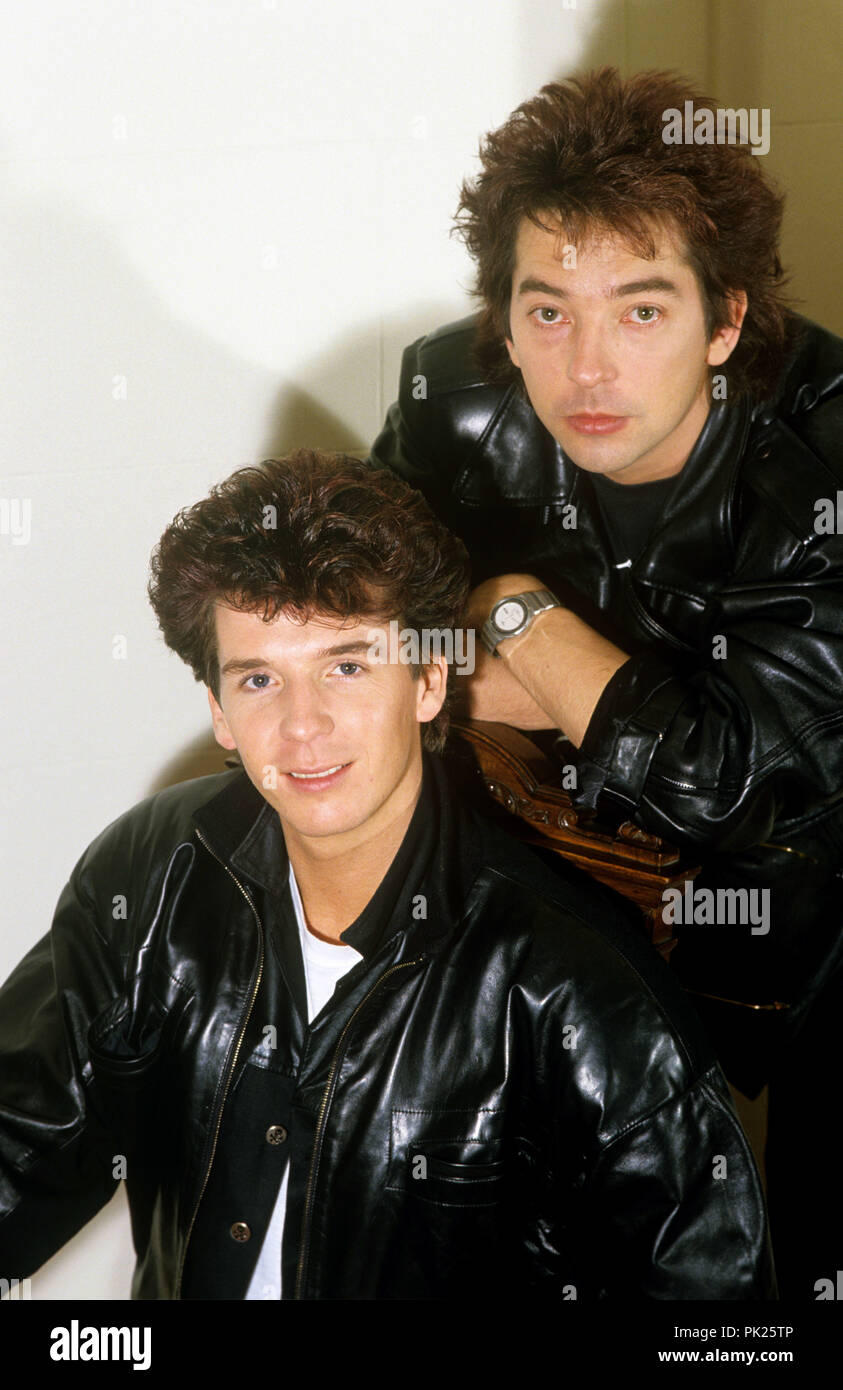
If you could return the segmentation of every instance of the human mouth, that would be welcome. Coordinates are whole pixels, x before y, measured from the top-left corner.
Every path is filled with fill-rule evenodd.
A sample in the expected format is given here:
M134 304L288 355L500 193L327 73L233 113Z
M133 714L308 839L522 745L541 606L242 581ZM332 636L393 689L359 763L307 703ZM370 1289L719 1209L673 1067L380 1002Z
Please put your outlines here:
M599 413L581 413L565 416L567 423L578 432L582 434L611 434L624 427L629 417L611 415Z
M335 785L343 775L351 763L341 763L323 769L313 770L289 770L287 774L302 790L317 791Z

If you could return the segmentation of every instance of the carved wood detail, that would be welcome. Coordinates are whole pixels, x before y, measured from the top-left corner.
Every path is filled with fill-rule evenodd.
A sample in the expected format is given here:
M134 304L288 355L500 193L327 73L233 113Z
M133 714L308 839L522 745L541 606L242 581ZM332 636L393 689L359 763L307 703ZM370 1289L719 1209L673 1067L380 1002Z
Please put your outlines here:
M670 925L663 922L664 889L683 885L698 874L700 867L681 863L679 849L627 820L615 827L600 823L592 810L575 806L567 792L558 785L559 773L556 766L528 736L506 725L473 721L452 721L452 732L471 756L487 793L519 822L519 838L561 854L601 882L638 904L651 940L666 958L674 944Z

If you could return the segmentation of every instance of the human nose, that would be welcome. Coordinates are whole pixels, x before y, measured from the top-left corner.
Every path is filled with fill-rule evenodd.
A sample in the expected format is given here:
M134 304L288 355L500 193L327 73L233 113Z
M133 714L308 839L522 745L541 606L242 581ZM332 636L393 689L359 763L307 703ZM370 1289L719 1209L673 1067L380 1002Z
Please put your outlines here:
M334 725L320 693L310 682L289 681L281 693L280 732L284 738L297 742L309 742L332 731Z
M605 381L613 379L616 373L608 344L599 325L580 324L575 328L572 336L569 340L569 354L567 368L567 374L570 380L585 388L591 388Z

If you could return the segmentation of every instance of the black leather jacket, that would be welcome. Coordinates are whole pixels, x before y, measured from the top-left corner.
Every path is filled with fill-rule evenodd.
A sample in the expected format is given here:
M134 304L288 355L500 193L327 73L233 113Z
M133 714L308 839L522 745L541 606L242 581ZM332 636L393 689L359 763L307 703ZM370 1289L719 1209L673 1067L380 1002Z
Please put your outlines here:
M404 352L399 396L372 451L372 460L395 469L420 490L469 547L476 581L510 571L534 573L588 623L632 655L607 683L578 752L566 744L563 761L579 763L580 802L625 817L681 846L703 870L693 887L770 889L771 930L764 936L747 925L680 927L674 960L684 980L700 990L755 1003L789 1002L794 1027L843 954L843 534L817 534L817 501L843 490L843 342L805 319L778 398L754 408L747 401L715 405L648 541L629 568L617 569L589 475L570 462L535 414L520 386L496 388L484 383L472 358L473 317L423 337ZM713 636L727 637L727 660L713 656ZM564 524L568 503L576 506L576 529ZM758 1090L761 1073L743 1087Z
M755 1169L720 1071L671 975L601 889L547 873L541 862L461 806L435 758L426 765L435 816L432 847L367 956L341 981L330 1003L308 1027L291 992L278 1009L277 1058L294 1083L292 1120L305 1161L291 1170L283 1259L285 1299L364 1299L540 1296L761 1299L774 1295L763 1203ZM224 1107L243 1063L243 1041L260 982L284 852L277 815L240 771L171 787L126 813L89 846L62 895L50 935L32 950L0 992L0 1267L26 1276L60 1246L113 1193L115 1157L124 1157L137 1261L134 1297L177 1299L190 1241L201 1225ZM221 1213L219 1261L237 1263L227 1227L235 1212ZM242 1268L228 1295L243 1296Z

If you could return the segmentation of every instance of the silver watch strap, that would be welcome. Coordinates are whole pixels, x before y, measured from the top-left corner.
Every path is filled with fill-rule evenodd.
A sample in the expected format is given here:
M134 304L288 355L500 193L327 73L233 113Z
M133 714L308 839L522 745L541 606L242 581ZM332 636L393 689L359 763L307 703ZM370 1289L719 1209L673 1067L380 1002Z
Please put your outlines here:
M527 608L529 614L528 623L539 613L553 607L560 606L559 601L551 591L547 588L518 595Z
M496 602L480 633L481 640L488 653L499 657L498 644L509 637L519 635L527 629L538 614L551 608L562 606L559 600L548 588L537 590L527 591L505 596ZM511 601L519 601L526 610L525 620L516 629L506 632L500 630L493 621L492 615L500 605Z

